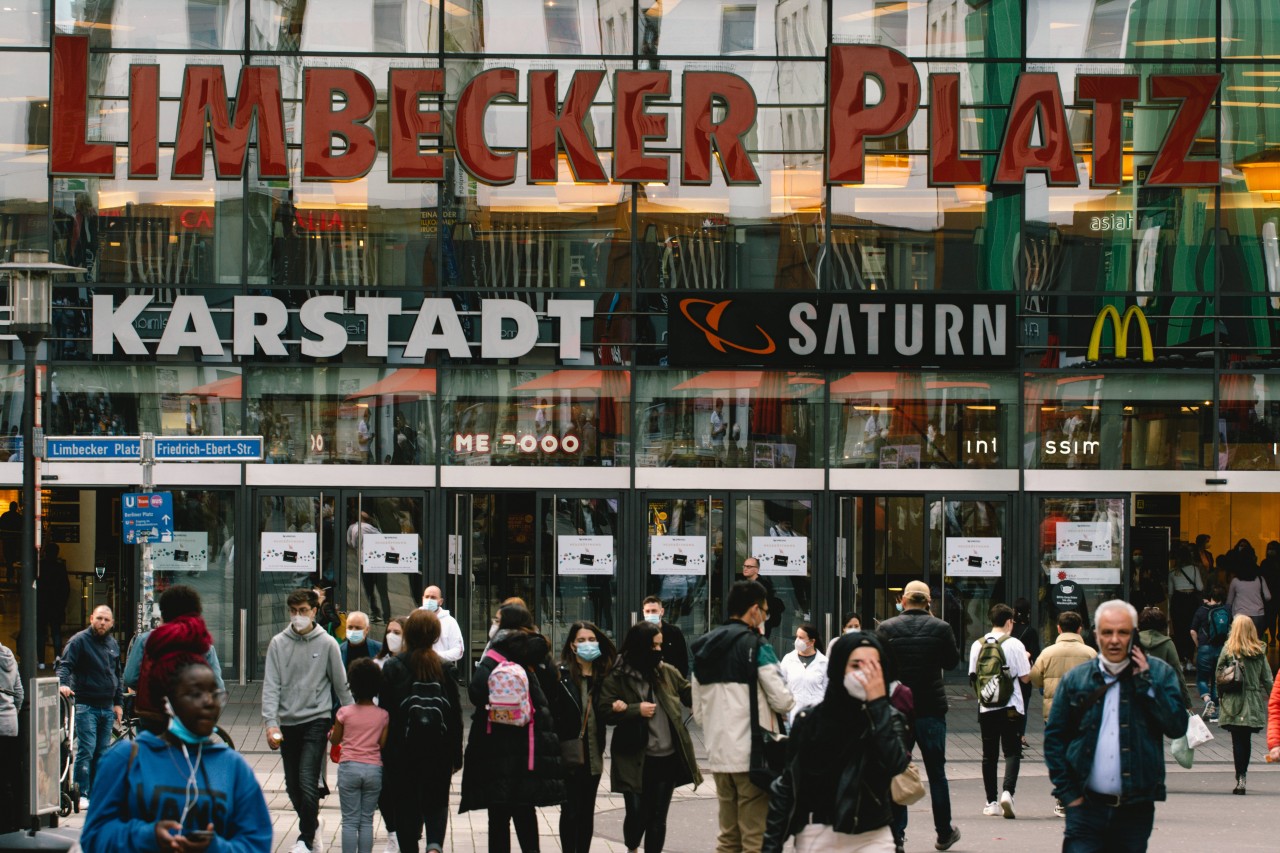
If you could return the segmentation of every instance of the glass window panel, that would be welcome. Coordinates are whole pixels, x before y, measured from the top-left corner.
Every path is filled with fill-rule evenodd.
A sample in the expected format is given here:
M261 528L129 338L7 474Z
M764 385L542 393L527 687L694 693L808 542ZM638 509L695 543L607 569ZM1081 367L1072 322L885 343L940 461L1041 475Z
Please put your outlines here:
M132 435L149 432L159 435L240 435L241 390L239 371L234 368L216 368L176 364L168 365L58 365L50 371L46 433L53 435L99 436Z
M263 436L267 461L283 463L350 464L431 464L433 451L435 370L407 370L394 367L360 367L294 368L278 365L268 368L251 368L246 371L249 395L245 411L245 434Z
M101 49L173 50L239 50L244 48L244 7L241 0L169 0L159 3L148 0L122 0L110 3L87 3L58 0L56 14L56 30L61 33L91 36L93 47Z
M1039 523L1040 527L1039 560L1041 568L1039 599L1045 607L1042 620L1042 644L1051 643L1058 615L1069 610L1077 612L1083 622L1083 633L1087 638L1092 632L1092 614L1097 605L1107 600L1125 597L1127 515L1124 498L1047 497L1039 499ZM1058 553L1059 529L1066 525L1078 525L1061 531L1065 538L1079 538L1077 531L1109 539L1110 547L1099 547L1089 555L1078 553Z
M50 122L47 63L34 61L36 54L6 53L0 56L0 81L6 96L0 102L0 244L0 254L10 258L12 251L47 248L49 231L48 216L48 153Z
M1280 377L1269 373L1224 373L1219 378L1219 447L1218 468L1228 470L1276 470L1280 459Z
M462 53L508 54L548 56L610 53L630 53L632 41L629 19L630 4L607 4L594 0L509 0L505 2L484 2L480 0L444 0L445 52Z
M1213 433L1212 378L1208 375L1180 374L1077 374L1028 374L1026 390L1026 466L1047 469L1115 469L1204 470L1213 468Z
M636 466L642 467L806 468L820 466L821 425L818 416L824 381L817 373L764 371L681 371L639 372L636 399Z
M470 465L627 466L630 462L630 372L624 370L567 368L559 370L454 370L446 373L443 397L442 465Z
M0 12L0 44L7 47L48 45L49 0L9 0Z
M194 588L200 595L202 615L215 643L215 649L224 674L237 662L235 647L238 628L238 614L234 606L235 596L236 493L230 490L173 490L175 543L171 545L152 546L155 557L155 594L156 600L170 585L183 584Z
M1017 381L1014 376L903 373L852 373L832 378L830 389L831 409L831 466L847 468L1016 468L1012 447L1016 426Z
M429 53L439 50L439 3L417 0L251 0L250 45L253 50L276 51L310 51L348 53L390 52ZM445 0L446 12L460 9L449 0Z
M997 56L1003 57L1018 56L1020 49L1022 23L1021 4L1005 2L974 4L892 0L832 0L832 42L875 44L893 48L912 56L950 57Z

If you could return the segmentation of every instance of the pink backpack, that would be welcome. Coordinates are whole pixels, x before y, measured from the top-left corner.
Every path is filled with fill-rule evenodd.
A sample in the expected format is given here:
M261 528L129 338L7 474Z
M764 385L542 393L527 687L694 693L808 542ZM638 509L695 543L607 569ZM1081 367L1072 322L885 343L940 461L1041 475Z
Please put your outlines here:
M490 649L485 652L485 656L494 660L496 665L487 680L489 699L487 706L487 733L491 733L493 723L528 728L529 737L528 770L534 770L534 713L530 694L528 673L525 668Z

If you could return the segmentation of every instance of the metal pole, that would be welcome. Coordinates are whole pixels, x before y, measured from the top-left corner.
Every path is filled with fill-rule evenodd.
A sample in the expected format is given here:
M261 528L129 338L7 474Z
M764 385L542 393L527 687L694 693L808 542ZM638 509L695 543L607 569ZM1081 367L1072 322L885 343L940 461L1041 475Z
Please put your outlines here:
M138 625L138 632L149 630L154 627L152 615L154 611L154 569L151 538L149 530L141 549L141 594ZM153 491L154 443L154 434L143 432L141 436L140 448L142 473L142 493L149 493Z
M24 346L24 405L26 409L23 419L23 500L25 533L22 548L21 591L21 608L22 614L20 638L21 675L25 687L29 688L31 679L35 677L38 649L36 630L37 596L37 551L36 547L37 527L36 493L38 486L36 479L36 438L35 421L38 335L22 334L21 338Z

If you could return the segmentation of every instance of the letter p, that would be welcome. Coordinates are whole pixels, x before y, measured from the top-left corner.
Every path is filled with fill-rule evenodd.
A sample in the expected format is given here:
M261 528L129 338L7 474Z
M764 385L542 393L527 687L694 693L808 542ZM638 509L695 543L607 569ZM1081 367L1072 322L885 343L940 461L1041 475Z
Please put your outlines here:
M864 183L865 140L890 136L905 130L918 110L921 88L919 76L910 60L902 53L887 47L868 45L835 45L829 51L829 73L827 148L827 183L831 185ZM881 101L873 106L866 106L868 77L876 78L882 91Z

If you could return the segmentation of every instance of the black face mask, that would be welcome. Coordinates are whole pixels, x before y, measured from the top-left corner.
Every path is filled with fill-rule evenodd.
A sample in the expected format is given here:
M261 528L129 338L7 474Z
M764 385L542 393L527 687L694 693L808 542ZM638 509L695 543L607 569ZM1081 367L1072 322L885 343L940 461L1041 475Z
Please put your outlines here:
M653 672L662 661L662 656L661 651L654 649L650 649L636 655L632 665L637 670L647 675Z

